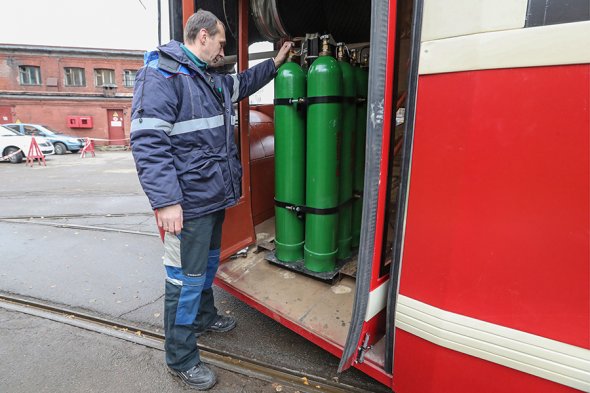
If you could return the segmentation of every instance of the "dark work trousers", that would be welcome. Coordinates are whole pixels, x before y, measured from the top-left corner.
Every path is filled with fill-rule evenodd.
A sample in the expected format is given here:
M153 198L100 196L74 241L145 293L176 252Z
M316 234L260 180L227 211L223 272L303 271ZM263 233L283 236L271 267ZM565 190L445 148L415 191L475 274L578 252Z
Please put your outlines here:
M218 267L221 243L222 224L225 216L225 209L199 218L184 221L179 243L174 236L167 245L165 237L165 248L170 247L170 243L177 249L179 244L180 251L171 253L180 257L178 263L165 255L165 262L167 275L165 290L165 304L164 319L166 363L171 368L178 371L184 371L188 370L200 362L199 354L196 344L195 332L203 331L215 322L217 310L214 304L213 291L211 287Z

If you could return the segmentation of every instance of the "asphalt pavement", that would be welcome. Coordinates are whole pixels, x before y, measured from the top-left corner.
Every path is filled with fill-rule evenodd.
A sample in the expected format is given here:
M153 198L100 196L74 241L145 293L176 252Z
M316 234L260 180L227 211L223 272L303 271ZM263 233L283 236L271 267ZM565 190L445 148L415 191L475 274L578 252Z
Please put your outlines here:
M0 366L0 392L12 393L101 392L131 392L154 393L189 392L193 391L162 367L163 351L136 344L101 334L21 313L0 308L0 355L3 360ZM219 382L209 391L213 393L269 393L274 392L297 393L295 389L275 383L268 382L234 373L212 366Z
M12 294L135 325L141 328L162 332L164 274L161 245L150 206L138 182L130 152L97 152L95 159L71 154L47 157L47 166L0 163L0 256L0 292ZM89 332L77 332L53 322L44 322L34 318L0 311L0 356L12 362L0 362L0 392L43 391L111 391L106 384L108 379L130 381L125 391L151 392L152 382L144 382L140 375L148 375L160 391L178 391L179 386L166 373L161 352L110 338L85 337ZM214 288L217 306L221 312L235 316L239 322L237 328L226 334L206 334L199 341L205 345L234 353L243 357L362 387L368 392L388 392L387 388L355 369L337 375L338 359L218 288ZM31 378L31 390L13 390L20 369L40 373L38 378ZM25 368L32 363L30 358L18 358L18 348L24 348L23 354L43 353L43 370ZM250 385L249 381L239 380L227 392L264 392L262 385ZM83 375L97 371L105 388L84 384L92 378L73 380L68 373ZM42 380L59 383L59 389L42 390ZM117 370L108 366L109 360L117 362ZM47 363L55 370L46 375ZM228 372L228 381L239 376ZM35 328L25 328L30 322Z

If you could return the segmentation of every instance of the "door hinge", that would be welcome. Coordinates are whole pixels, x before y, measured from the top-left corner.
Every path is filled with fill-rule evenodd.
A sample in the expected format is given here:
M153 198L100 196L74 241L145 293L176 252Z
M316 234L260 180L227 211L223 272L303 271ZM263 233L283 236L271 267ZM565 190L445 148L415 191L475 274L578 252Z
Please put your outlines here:
M367 332L363 340L363 344L358 348L356 363L363 363L366 352L372 348L372 346L367 344L369 343L370 336Z

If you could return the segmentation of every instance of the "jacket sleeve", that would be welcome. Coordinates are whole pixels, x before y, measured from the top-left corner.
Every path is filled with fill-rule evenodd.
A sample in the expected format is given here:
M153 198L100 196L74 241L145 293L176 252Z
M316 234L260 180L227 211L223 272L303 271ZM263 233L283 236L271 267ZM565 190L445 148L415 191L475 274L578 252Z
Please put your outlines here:
M169 134L177 117L178 97L175 91L173 80L168 79L155 69L146 66L139 71L136 80L132 105L131 140L131 148L141 185L148 198L153 209L181 203L183 198L174 163Z
M237 102L261 89L275 77L276 73L276 68L272 59L269 59L252 67L238 74L225 75L232 92L231 99L233 103Z

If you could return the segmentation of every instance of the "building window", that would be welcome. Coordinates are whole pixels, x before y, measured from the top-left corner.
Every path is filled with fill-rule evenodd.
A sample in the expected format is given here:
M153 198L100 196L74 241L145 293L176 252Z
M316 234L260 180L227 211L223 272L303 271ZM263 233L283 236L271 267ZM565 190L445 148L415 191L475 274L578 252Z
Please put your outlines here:
M127 87L134 87L135 79L137 71L138 70L124 70L123 81L124 79L124 86Z
M85 68L68 67L64 67L65 77L65 86L86 86L85 73Z
M40 71L40 67L36 66L19 66L20 84L23 85L40 85L41 83Z
M95 76L95 84L98 88L99 87L107 85L115 85L115 74L114 70L110 69L96 69L94 70Z

